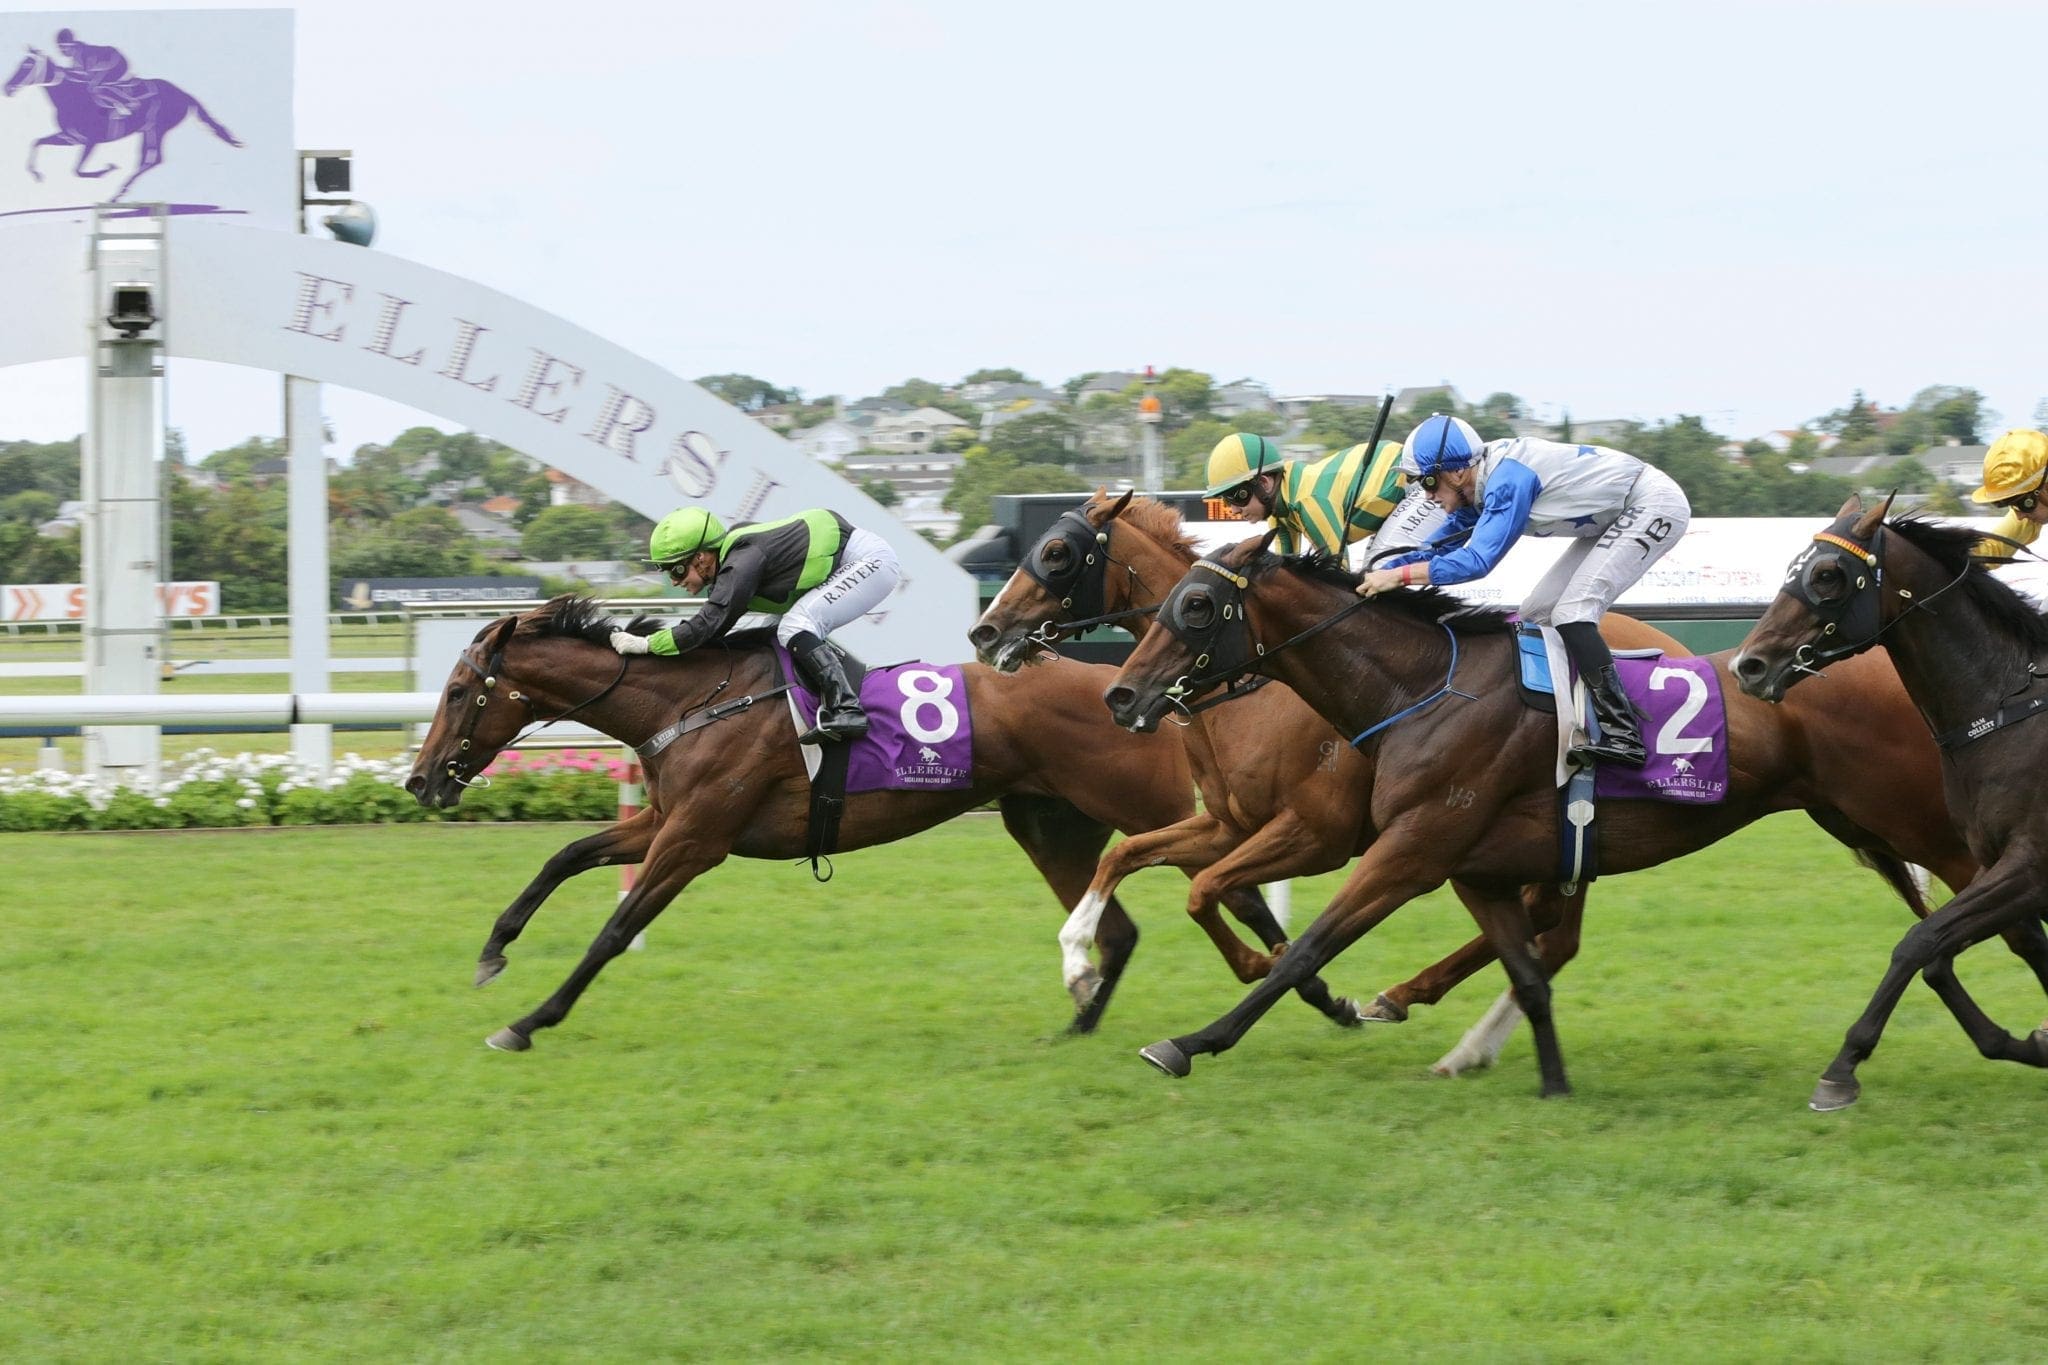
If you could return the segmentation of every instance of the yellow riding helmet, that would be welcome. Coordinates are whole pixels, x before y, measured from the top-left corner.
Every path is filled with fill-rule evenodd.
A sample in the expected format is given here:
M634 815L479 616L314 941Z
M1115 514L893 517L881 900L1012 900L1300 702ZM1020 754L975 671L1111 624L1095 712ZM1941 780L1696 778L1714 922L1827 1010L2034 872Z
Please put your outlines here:
M2033 429L2013 429L2000 436L1986 451L1983 464L1983 485L1971 494L1972 500L1980 504L1998 503L2038 490L2048 476L2048 435Z
M650 538L650 561L658 567L668 568L682 563L703 549L715 548L726 536L726 529L716 516L701 508L690 507L668 514L655 528Z
M1209 455L1206 470L1209 483L1205 496L1218 497L1260 474L1277 471L1283 462L1278 446L1265 436L1248 433L1232 433L1218 442Z

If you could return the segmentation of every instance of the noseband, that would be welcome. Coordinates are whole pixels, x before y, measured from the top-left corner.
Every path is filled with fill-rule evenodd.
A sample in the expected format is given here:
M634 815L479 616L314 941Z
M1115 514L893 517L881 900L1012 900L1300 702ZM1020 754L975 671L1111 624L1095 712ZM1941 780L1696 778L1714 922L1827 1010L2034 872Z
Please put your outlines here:
M475 767L459 759L472 749L474 735L504 670L504 650L501 644L494 651L486 664L478 664L473 643L459 655L459 663L477 674L481 684L474 707L470 710L459 731L456 753L446 764L447 776L464 787L489 785L488 778L463 776ZM513 747L533 733L564 720L600 700L614 690L624 678L628 659L621 655L619 674L595 695L554 717L542 719L533 700L514 686L508 686L507 698L522 704L527 710L531 729L524 729L499 749Z

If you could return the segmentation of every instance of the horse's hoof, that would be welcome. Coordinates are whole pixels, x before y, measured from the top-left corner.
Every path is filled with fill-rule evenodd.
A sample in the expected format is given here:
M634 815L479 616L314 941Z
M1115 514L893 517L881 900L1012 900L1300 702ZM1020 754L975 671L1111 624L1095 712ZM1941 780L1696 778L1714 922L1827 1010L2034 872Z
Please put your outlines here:
M2048 1067L2048 1024L2030 1033L2025 1045L2031 1048L2034 1060L2033 1065Z
M491 1035L485 1040L488 1047L494 1050L509 1052L521 1052L531 1049L531 1039L509 1026Z
M480 959L475 973L474 986L480 988L496 978L507 967L507 960L503 955Z
M1547 1099L1566 1097L1571 1097L1572 1089L1568 1082L1560 1082L1553 1086L1548 1084L1541 1087L1540 1098Z
M1191 1060L1185 1052L1170 1039L1152 1044L1140 1049L1139 1055L1147 1062L1166 1075L1175 1078L1184 1078L1191 1073Z
M1091 966L1066 985L1078 1011L1085 1011L1093 1004L1103 984L1103 979L1097 969Z
M1347 1029L1359 1027L1366 1018L1364 1010L1354 999L1346 997L1335 997L1333 1002L1334 1013L1330 1016L1339 1027Z
M1846 1108L1858 1101L1861 1083L1852 1078L1844 1083L1823 1079L1816 1086L1809 1101L1809 1107L1815 1112L1830 1112Z
M1388 997L1385 993L1380 993L1371 1004L1359 1010L1358 1017L1360 1023L1404 1023L1408 1017L1408 1010Z

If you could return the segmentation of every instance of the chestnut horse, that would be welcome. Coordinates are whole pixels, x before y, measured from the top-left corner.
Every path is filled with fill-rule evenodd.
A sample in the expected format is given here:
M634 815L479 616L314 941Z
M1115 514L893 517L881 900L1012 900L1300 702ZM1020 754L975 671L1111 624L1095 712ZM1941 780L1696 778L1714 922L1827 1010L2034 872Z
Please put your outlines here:
M1193 715L1175 730L1185 744L1205 809L1183 822L1117 842L1103 858L1087 894L1061 932L1069 987L1083 1000L1095 974L1083 955L1094 926L1089 911L1106 904L1124 877L1144 866L1197 868L1187 906L1246 984L1265 975L1273 958L1252 953L1222 922L1213 899L1222 891L1334 870L1364 850L1376 832L1366 816L1372 792L1373 757L1351 746L1294 691L1275 682L1222 708ZM1129 621L1135 632L1198 557L1173 508L1154 501L1098 492L1062 518L1034 545L969 636L985 663L1011 670L1051 653L1050 646L1075 620ZM1360 1013L1367 1022L1405 1021L1414 1005L1430 1005L1496 957L1483 935L1381 995ZM1538 941L1552 975L1576 953L1584 889L1567 898L1553 882L1520 890L1535 925L1556 925ZM1814 807L1813 817L1883 875L1918 915L1928 913L1918 887L1886 845L1827 807ZM1444 1074L1491 1062L1516 1023L1511 992L1436 1069ZM1617 648L1655 647L1675 657L1687 653L1677 641L1623 614L1610 613L1602 623L1604 636ZM1826 695L1809 694L1781 719L1790 732L1804 730L1811 712L1831 704ZM1943 875L1967 879L1971 868L1952 847ZM1469 905L1484 892L1455 881L1452 889ZM1930 858L1944 850L1929 838L1915 847Z
M1239 1006L1205 1029L1144 1048L1145 1059L1170 1074L1185 1075L1193 1055L1230 1048L1296 977L1310 975L1401 905L1453 878L1491 894L1470 906L1510 976L1517 1002L1532 1022L1545 1095L1569 1091L1551 1014L1547 971L1530 944L1531 926L1517 888L1556 877L1555 723L1518 698L1511 620L1503 611L1471 608L1437 589L1406 590L1367 600L1352 596L1355 575L1264 553L1267 536L1198 563L1174 589L1106 697L1120 724L1147 725L1227 678L1255 671L1280 678L1343 733L1356 734L1396 717L1370 741L1377 764L1367 816L1378 832L1333 902ZM1711 843L1771 812L1805 807L1828 827L1851 826L1895 857L1928 866L1952 886L1966 885L1976 868L1930 781L1937 760L1923 733L1903 723L1913 709L1892 670L1844 669L1833 678L1832 701L1795 728L1783 714L1732 691L1726 696L1730 791L1718 806L1684 806L1652 801L1609 801L1602 804L1599 869L1610 874L1651 866ZM2016 945L2048 989L2048 940Z
M614 627L647 634L659 624L650 618L615 622L588 598L565 597L486 625L453 668L438 710L404 786L424 806L452 806L493 757L530 725L570 715L627 745L640 746L682 718L699 725L643 761L648 799L642 812L559 851L500 916L480 956L477 985L488 983L506 966L505 950L552 891L570 876L607 864L642 864L641 875L563 986L540 1007L487 1040L501 1050L525 1050L535 1030L559 1023L597 974L692 881L730 855L791 860L805 855L810 786L784 698L749 704L779 684L775 658L760 632L741 633L678 658L617 655L607 642ZM1139 833L1184 819L1193 808L1193 786L1180 747L1124 733L1103 714L1098 698L1113 669L1065 662L1026 678L1009 678L969 664L965 674L973 728L972 787L961 791L880 792L848 795L838 838L846 850L892 841L993 801L1009 830L1068 909L1082 896L1112 830ZM1079 1009L1071 1027L1084 1032L1095 1027L1137 941L1137 929L1120 905L1112 904L1104 922L1104 989ZM1233 910L1262 936L1279 930L1254 891L1231 899ZM1302 995L1340 1023L1356 1019L1356 1007L1308 981Z
M1874 996L1812 1093L1811 1108L1826 1111L1852 1105L1861 1093L1856 1068L1875 1050L1890 1014L1916 971L1925 974L1984 1057L2048 1067L2048 1026L2016 1039L1985 1015L1954 980L1950 964L1957 953L1996 934L2040 940L2048 903L2043 860L2048 857L2048 808L2040 800L2040 776L2048 761L2048 728L2019 724L2048 709L2048 618L1972 555L1981 533L1912 518L1884 521L1889 501L1866 512L1854 496L1793 562L1779 594L1747 636L1731 666L1745 693L1775 703L1806 676L1836 680L1849 659L1881 643L1921 713L1917 720L1857 716L1859 731L1837 741L1849 745L1888 743L1887 724L1931 736L1941 755L1941 788L1985 870L1950 903L1905 934Z

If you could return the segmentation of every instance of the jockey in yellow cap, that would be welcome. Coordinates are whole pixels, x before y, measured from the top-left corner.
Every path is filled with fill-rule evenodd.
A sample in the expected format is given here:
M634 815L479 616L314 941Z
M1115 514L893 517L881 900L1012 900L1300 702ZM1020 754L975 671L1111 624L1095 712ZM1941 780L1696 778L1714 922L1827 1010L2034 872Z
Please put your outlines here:
M2048 435L2033 429L2013 429L2000 436L1986 451L1983 466L1983 484L1970 495L1975 503L1997 506L2006 513L1992 529L1992 537L1979 542L1975 553L1985 558L2010 559L2017 544L2033 544L2048 521L2048 491L2043 485L2048 479Z
M1245 521L1270 520L1278 529L1273 548L1285 555L1313 549L1341 558L1346 546L1370 538L1368 561L1376 554L1411 549L1426 542L1445 516L1426 495L1405 496L1408 481L1400 465L1402 443L1382 440L1377 454L1368 459L1366 444L1356 444L1315 462L1286 462L1269 437L1235 432L1216 444L1209 457L1207 497L1223 499Z

